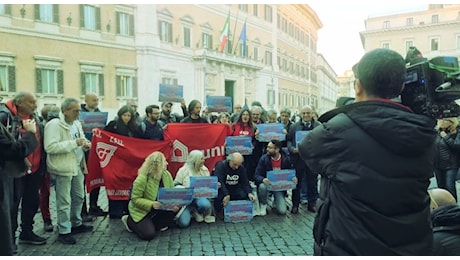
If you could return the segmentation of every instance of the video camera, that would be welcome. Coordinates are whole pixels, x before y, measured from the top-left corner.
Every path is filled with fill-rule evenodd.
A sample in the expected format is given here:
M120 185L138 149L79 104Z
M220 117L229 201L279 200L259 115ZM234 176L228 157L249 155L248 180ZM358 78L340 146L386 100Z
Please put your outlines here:
M460 98L460 69L457 57L445 56L436 57L430 60L424 58L416 47L410 47L405 59L406 63L406 75L405 86L400 95L401 103L411 108L415 113L425 115L435 119L460 116L460 106L454 101ZM337 100L336 107L340 107L349 104L355 100L349 97L341 97Z
M430 60L423 58L419 50L414 47L410 47L405 60L407 64L406 71L406 77L405 86L401 94L401 103L411 108L415 113L426 115L432 118L437 119L449 117L456 117L460 115L460 106L454 101L460 98L460 71L457 57L445 56L436 57Z

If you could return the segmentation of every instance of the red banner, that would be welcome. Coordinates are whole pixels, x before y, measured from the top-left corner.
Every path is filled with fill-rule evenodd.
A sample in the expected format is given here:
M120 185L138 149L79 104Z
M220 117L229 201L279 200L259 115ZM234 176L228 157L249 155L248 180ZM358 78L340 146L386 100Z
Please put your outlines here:
M127 137L102 130L96 129L93 135L91 148L88 161L88 173L86 176L86 186L89 192L95 188L105 186L108 198L112 200L125 200L129 199L129 193L133 182L137 176L137 172L147 156L156 151L161 151L168 160L171 156L172 148L171 142L167 141L157 141Z
M224 145L227 130L225 124L169 123L164 132L164 137L165 141L157 141L127 137L102 130L96 129L93 135L91 148L88 161L88 173L86 177L86 184L89 192L95 188L105 186L109 199L114 200L125 200L129 199L129 193L133 182L137 176L137 172L147 156L155 151L162 151L168 162L168 169L174 178L179 169L185 162L190 151L195 150L202 150L206 159L205 164L211 172L216 163L224 158L225 154Z
M199 150L203 151L205 158L205 165L211 172L216 163L225 157L225 150L224 145L227 134L227 126L223 124L187 123L169 123L164 132L164 140L171 140L173 147L172 155L169 161L168 169L174 177L179 169L185 162L190 151L195 150Z

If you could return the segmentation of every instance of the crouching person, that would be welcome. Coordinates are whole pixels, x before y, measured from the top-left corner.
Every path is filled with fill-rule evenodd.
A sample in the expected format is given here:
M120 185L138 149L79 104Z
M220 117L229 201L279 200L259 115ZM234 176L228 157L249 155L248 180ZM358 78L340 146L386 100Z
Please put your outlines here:
M223 208L227 206L227 205L230 200L248 200L255 201L255 197L253 196L251 186L250 186L245 167L243 165L244 157L240 153L237 152L229 154L226 159L217 163L215 167L214 173L218 178L219 185L218 196L214 201L214 208L216 212L216 217L220 219L224 219Z
M160 187L170 188L174 187L173 179L169 171L166 170L167 162L164 156L161 152L152 152L146 159L138 171L138 175L133 183L131 198L128 205L129 215L124 215L121 219L126 228L129 232L133 232L140 238L144 240L152 240L158 231L164 231L175 224L175 216L180 208L176 207L173 211L160 210L161 203L157 201L158 192Z

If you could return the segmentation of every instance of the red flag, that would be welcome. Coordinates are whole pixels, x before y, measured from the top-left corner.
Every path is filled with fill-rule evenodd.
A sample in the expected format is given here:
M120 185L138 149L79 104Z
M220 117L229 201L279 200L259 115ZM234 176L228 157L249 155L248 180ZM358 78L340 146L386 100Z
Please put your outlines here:
M179 169L185 162L190 151L195 150L199 150L203 151L205 158L205 165L211 172L217 162L224 159L225 153L224 144L227 133L227 125L223 124L188 123L169 123L164 132L164 136L165 140L170 140L173 144L173 149L171 158L168 161L168 169L174 177Z
M89 156L88 163L88 173L86 176L86 184L89 192L93 189L102 186L106 187L107 196L112 200L125 200L129 199L129 193L133 182L137 176L138 170L148 155L155 151L161 151L169 162L172 152L172 146L170 141L157 141L127 137L102 130L96 129L92 138L92 145Z

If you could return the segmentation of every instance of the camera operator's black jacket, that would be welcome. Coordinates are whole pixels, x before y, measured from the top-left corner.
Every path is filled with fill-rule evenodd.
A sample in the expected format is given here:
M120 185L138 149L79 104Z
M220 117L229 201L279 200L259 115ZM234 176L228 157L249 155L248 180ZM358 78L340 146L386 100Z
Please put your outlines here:
M434 237L434 243L432 255L441 256L460 256L460 205L449 205L440 207L434 210L431 215L432 217Z
M316 128L299 143L299 152L301 157L311 169L321 175L320 197L322 202L318 210L314 225L315 255L430 255L433 239L429 206L430 200L427 190L433 175L434 142L436 135L434 127L436 121L425 116L412 113L410 109L398 103L382 99L377 99L371 101L359 102L328 112L318 120L324 123Z

